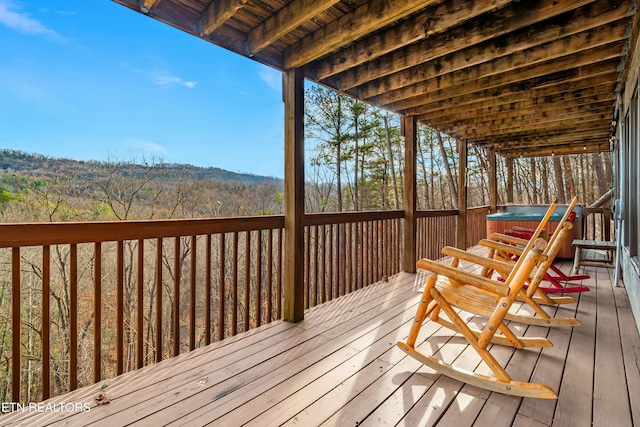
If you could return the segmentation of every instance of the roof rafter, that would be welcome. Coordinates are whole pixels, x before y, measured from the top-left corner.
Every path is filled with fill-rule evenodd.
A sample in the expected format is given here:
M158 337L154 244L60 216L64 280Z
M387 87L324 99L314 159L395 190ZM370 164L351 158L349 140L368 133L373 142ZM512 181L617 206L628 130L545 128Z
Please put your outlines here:
M162 0L140 0L139 3L140 10L144 13L147 13L161 1Z
M423 104L417 107L406 109L404 114L411 115L423 115L430 114L434 117L448 115L449 110L453 113L462 111L492 108L515 102L529 101L548 98L548 102L554 102L562 100L566 97L572 97L579 98L605 92L613 93L616 84L611 84L611 79L616 77L618 73L609 71L609 73L598 73L593 76L577 81L568 89L562 82L542 88L537 88L527 91L523 90L521 85L517 83L496 89L484 89L480 92L463 95L455 98L446 98Z
M366 35L370 32L388 25L437 1L438 0L370 0L350 13L345 15L297 42L285 51L284 65L285 69L300 67Z
M511 2L507 0L484 0L480 1L468 0L449 0L443 3L434 5L423 12L411 17L400 26L391 28L380 33L355 42L349 47L318 61L311 66L317 79L322 80L408 45L432 36L475 17L502 7Z
M553 31L545 32L543 28L527 28L512 35L494 40L490 42L468 48L435 60L424 63L387 77L382 78L363 86L360 94L366 99L382 93L403 88L437 76L462 70L471 67L493 62L499 58L503 58L510 63L510 67L517 68L519 64L532 65L609 43L618 41L627 31L627 21L620 19L613 22L606 23L585 30L585 25L568 24L576 30L571 34L564 36L566 27L554 23L550 25ZM553 37L549 37L550 32L556 33ZM604 18L597 21L602 22Z
M201 16L200 23L201 35L208 35L212 33L235 15L237 11L241 9L245 5L248 0L213 0L203 12Z
M455 27L444 34L433 37L384 56L343 73L333 78L344 89L360 86L370 81L400 72L415 66L488 41L512 32L521 30L532 25L538 25L541 19L547 20L571 11L584 4L589 3L588 0L578 2L568 1L541 0L541 9L534 12L526 2L518 2L491 15L487 19L474 21L467 25ZM571 34L571 32L563 33L563 26L577 26L571 22L579 22L584 18L590 19L601 16L618 16L627 13L623 10L611 11L611 0L599 0L570 15L554 29L557 34ZM554 28L547 29L542 25L540 37L552 37ZM498 54L502 50L509 49L509 45L493 47ZM614 19L602 17L600 22L609 22ZM467 60L475 61L472 55Z
M532 67L523 67L517 71L484 77L475 77L473 73L456 76L451 76L447 79L429 81L409 88L400 90L403 93L393 94L396 101L392 106L397 110L402 110L420 105L424 103L479 92L489 88L495 88L499 93L501 87L508 87L507 90L525 91L530 89L569 80L584 78L585 76L603 73L609 73L613 62L617 65L619 52L615 52L617 46L608 47L595 49L603 62L594 63L594 58L591 54L596 52L581 53L558 60ZM565 63L565 67L553 66L561 61ZM394 101L386 102L377 98L380 104L389 104Z
M298 0L291 3L279 11L249 33L247 44L247 49L250 56L263 49L270 44L301 25L315 16L328 9L341 0Z

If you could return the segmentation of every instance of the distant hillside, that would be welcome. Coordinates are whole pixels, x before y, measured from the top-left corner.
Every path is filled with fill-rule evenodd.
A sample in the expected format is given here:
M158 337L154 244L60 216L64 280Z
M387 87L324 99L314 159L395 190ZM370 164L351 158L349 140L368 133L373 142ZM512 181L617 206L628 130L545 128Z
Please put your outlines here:
M0 149L0 172L9 172L36 177L51 173L63 175L71 170L77 178L91 181L99 171L111 167L113 163L94 161L79 161L63 158L48 157L40 154L28 153L18 150ZM136 165L120 162L126 170L139 170L140 172L149 167L163 168L168 172L168 176L177 176L185 173L193 179L235 182L254 184L267 181L272 182L278 182L282 179L243 173L237 173L215 167L197 167L192 165L159 163L154 165Z

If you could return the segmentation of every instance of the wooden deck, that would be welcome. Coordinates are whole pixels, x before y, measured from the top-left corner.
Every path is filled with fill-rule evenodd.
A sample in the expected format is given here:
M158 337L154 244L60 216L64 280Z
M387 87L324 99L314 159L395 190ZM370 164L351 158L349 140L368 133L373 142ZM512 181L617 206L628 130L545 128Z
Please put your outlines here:
M395 343L406 338L415 312L424 275L403 273L308 311L304 322L293 324L279 321L175 358L109 380L105 389L102 382L49 400L36 412L27 408L0 417L0 425L135 425L296 426L373 426L388 425L411 426L640 426L640 338L635 326L624 287L612 287L612 269L586 268L592 278L582 282L592 289L580 295L578 304L559 308L558 316L577 316L583 326L550 330L539 327L520 328L527 335L548 336L555 346L544 350L515 350L495 346L491 352L507 365L507 370L514 379L544 382L559 391L559 400L522 399L488 392L439 375L404 354ZM434 323L423 327L421 348L440 345L442 357L473 369L481 358L461 340ZM72 404L90 403L90 410L70 412ZM95 398L102 393L108 397L110 404L96 406ZM566 261L561 268L568 273L572 264Z

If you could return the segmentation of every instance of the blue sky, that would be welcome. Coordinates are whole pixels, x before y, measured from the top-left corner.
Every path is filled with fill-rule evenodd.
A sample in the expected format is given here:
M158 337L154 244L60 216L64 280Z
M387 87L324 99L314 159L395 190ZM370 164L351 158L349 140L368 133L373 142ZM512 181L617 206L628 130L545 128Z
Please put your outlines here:
M107 0L0 0L0 147L57 157L104 161L110 159L129 160L154 159L170 163L186 163L283 178L283 107L281 95L281 73L208 43Z

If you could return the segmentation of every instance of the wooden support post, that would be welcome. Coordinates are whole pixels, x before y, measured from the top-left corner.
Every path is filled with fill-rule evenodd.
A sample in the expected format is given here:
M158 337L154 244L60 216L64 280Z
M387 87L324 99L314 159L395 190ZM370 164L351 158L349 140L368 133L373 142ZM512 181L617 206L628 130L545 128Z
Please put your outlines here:
M490 213L495 213L497 210L497 169L496 154L494 150L488 150L489 164L489 201Z
M292 322L302 321L304 317L304 178L304 81L302 69L289 69L284 72L283 79L283 95L285 107L285 128L284 132L285 146L285 201L284 205L285 223L284 262L284 304L283 319Z
M509 157L506 158L507 176L507 203L513 203L514 199L513 190L513 159Z
M417 120L416 116L404 116L403 128L405 145L404 184L404 243L403 270L412 273L416 272L416 260L417 256L416 235L417 188L416 160L417 138Z
M466 236L467 222L467 140L461 141L459 139L457 144L459 157L458 191L458 206L457 233L456 246L463 250L467 248L467 240Z

